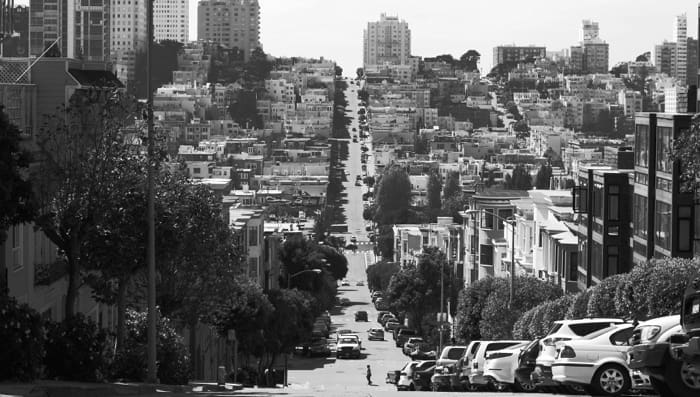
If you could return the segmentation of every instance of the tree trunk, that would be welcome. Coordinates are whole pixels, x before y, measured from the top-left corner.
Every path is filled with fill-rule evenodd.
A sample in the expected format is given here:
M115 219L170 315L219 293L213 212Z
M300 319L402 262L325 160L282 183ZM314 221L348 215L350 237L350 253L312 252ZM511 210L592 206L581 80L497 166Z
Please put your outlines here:
M68 270L68 283L65 306L65 318L67 319L72 318L75 314L75 308L78 295L78 291L80 287L80 268L79 264L80 252L80 242L77 236L71 236L70 245L70 249L66 251Z
M192 364L192 368L195 379L199 379L198 357L196 355L196 340L197 342L196 333L197 321L188 321L188 326L190 331L189 336L189 349L190 357Z
M125 314L126 306L126 294L129 281L129 276L124 277L120 278L119 282L117 300L117 327L116 331L117 351L121 350L123 347L126 334Z

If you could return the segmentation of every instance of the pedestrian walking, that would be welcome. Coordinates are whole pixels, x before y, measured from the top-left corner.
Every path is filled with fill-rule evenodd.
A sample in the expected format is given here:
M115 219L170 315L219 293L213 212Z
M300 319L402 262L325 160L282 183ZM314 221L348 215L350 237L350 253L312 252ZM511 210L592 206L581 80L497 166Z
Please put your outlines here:
M372 375L370 365L367 365L366 376L368 383L368 385L372 385L371 377Z

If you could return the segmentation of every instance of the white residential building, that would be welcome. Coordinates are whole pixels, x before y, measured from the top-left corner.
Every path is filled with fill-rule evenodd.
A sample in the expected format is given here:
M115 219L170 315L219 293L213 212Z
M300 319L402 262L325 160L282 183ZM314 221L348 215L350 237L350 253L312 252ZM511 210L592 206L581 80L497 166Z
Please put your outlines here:
M687 17L685 13L676 17L674 25L674 34L676 41L676 60L674 77L682 84L685 84L687 75Z
M153 11L154 40L157 42L165 40L169 40L184 43L188 42L189 24L189 0L154 0Z
M407 23L396 16L389 16L382 13L378 22L369 22L364 32L364 65L381 65L386 63L397 65L408 65L411 49L411 33Z
M688 104L688 90L687 86L683 86L674 85L665 88L664 93L664 102L665 106L664 111L667 113L683 113L687 112Z

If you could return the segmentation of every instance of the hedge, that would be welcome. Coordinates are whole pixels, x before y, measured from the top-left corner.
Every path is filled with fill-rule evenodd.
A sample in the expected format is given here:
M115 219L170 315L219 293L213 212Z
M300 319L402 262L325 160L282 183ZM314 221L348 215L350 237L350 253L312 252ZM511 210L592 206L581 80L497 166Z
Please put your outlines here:
M46 322L46 355L44 359L45 369L45 375L49 378L56 378L66 380L89 381L98 381L104 379L107 360L105 355L107 335L91 318L85 316L81 313L77 313L72 317L61 322Z
M0 296L0 380L8 380L26 382L39 377L42 365L44 338L41 318L37 312L25 304L18 304L13 297Z

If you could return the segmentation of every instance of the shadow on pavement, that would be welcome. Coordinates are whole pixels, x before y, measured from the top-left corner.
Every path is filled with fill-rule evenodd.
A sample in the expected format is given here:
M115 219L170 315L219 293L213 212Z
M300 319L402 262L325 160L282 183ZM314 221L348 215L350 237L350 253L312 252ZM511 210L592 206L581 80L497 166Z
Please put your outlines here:
M295 357L289 361L289 370L311 370L321 368L328 364L335 362L335 359L329 357L311 358Z

